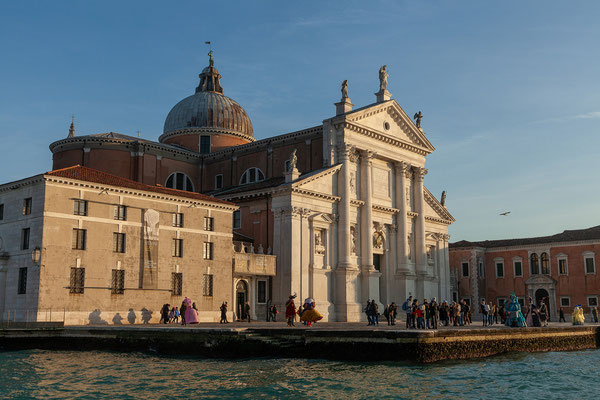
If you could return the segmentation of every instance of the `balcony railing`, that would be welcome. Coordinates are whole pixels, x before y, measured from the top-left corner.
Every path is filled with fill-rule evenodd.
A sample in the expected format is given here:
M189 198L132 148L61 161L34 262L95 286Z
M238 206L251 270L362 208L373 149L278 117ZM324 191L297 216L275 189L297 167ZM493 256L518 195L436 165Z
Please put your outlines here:
M260 245L257 249L251 243L241 242L234 242L233 265L233 272L236 274L247 275L276 276L276 256L269 254L263 254L263 249ZM266 251L270 254L270 248Z

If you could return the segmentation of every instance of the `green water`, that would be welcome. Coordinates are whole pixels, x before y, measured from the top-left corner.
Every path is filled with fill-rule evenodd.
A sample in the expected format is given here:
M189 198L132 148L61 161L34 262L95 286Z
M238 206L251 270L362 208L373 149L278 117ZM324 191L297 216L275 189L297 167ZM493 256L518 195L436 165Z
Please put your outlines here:
M506 355L485 359L456 362L446 362L425 366L391 362L373 363L288 359L248 359L240 361L162 357L136 353L78 352L30 350L0 353L0 399L128 399L207 398L221 399L250 398L282 398L363 399L374 398L429 399L598 399L600 391L596 389L600 383L600 350L587 351Z

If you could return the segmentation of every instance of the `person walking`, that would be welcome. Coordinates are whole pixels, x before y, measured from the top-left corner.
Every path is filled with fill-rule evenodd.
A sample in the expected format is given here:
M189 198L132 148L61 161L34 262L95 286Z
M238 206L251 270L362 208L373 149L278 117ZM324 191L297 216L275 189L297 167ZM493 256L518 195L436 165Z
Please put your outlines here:
M402 304L402 309L406 314L406 327L407 329L411 327L411 320L412 300L412 296L408 296L410 297Z
M220 322L221 324L226 323L228 323L227 316L227 301L223 302L220 308L221 314Z
M566 322L563 308L561 306L559 309L559 322Z
M595 305L593 308L592 306L592 315L593 321L594 323L598 323L599 319L599 314L598 309Z
M244 308L246 318L249 324L251 322L250 309L249 301L247 301Z
M277 314L279 313L278 309L276 305L273 305L272 308L272 321L275 322L277 321Z
M438 330L438 314L439 308L435 298L436 297L432 298L430 304L429 304L431 323L432 329Z
M380 314L378 309L378 305L375 300L374 298L371 302L372 320L374 325L378 326L379 324L379 316Z
M364 310L365 313L367 317L368 322L368 326L374 325L374 322L372 316L372 310L371 303L368 299L367 302L367 304Z
M184 298L184 300L181 305L180 310L180 312L182 320L182 325L186 326L186 318L187 304Z
M482 315L483 326L485 327L487 324L487 316L489 308L483 299L481 302L480 308L480 312Z

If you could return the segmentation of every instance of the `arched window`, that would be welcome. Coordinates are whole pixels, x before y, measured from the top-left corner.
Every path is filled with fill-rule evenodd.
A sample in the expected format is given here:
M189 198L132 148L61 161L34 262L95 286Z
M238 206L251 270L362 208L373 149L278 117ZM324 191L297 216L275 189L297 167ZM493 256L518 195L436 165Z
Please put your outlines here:
M541 258L541 273L544 274L549 275L550 273L549 258L547 253L545 252L544 251L541 255L540 260Z
M191 179L184 173L177 172L172 174L168 177L166 182L165 187L175 189L188 191L193 192L194 188Z
M536 253L532 253L530 257L530 263L531 273L532 275L536 275L539 274L539 266L538 257Z
M240 185L257 182L262 181L265 179L263 172L258 168L254 167L252 167L248 169L242 174L240 181Z

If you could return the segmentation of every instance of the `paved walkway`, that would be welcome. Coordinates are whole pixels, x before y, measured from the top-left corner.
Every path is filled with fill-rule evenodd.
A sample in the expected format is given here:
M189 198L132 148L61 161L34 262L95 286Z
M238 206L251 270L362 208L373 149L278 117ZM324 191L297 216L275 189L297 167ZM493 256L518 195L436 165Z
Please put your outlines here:
M127 324L119 325L92 325L95 326L101 326L109 328L116 328L123 327L144 329L145 327L160 328L203 329L243 329L247 328L260 329L282 329L287 328L287 323L283 321L274 322L258 321L249 322L234 322L226 324L212 323L202 323L183 326L179 324L139 324L131 325ZM405 331L407 330L415 332L428 330L405 329L405 321L401 321L392 327L385 321L374 327L368 326L367 323L321 322L316 323L311 327L307 327L296 321L294 329L343 330L353 331L376 330L397 330ZM501 324L483 327L481 321L478 323L466 326L439 326L439 330L464 330L499 329L510 329ZM570 323L563 323L551 322L548 327L555 328L571 328L574 326ZM587 323L583 326L600 326L598 323Z

